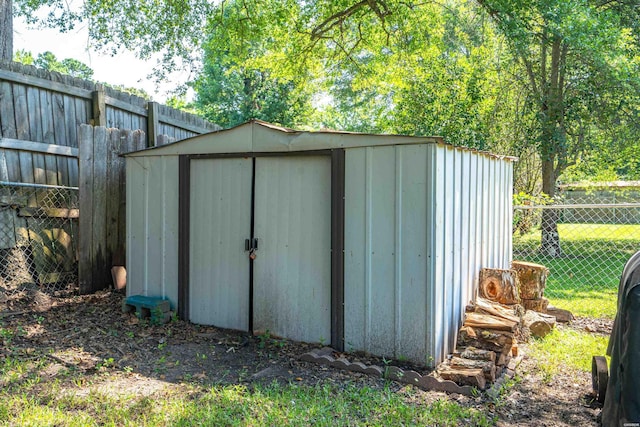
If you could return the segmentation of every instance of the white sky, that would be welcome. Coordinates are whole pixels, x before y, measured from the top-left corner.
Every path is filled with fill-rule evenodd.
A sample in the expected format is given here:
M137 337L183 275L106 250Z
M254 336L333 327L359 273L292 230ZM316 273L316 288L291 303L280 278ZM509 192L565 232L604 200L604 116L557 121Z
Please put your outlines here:
M147 78L156 63L154 59L146 62L139 60L130 52L122 53L112 57L88 49L88 33L84 27L64 34L52 29L29 29L22 17L14 17L14 52L20 49L32 52L34 57L43 52L50 51L60 60L67 58L71 58L81 61L94 70L94 80L111 84L143 89L152 96L154 101L163 102L170 96L169 92L185 82L188 77L188 73L175 73L163 82L160 87L156 87L155 82Z

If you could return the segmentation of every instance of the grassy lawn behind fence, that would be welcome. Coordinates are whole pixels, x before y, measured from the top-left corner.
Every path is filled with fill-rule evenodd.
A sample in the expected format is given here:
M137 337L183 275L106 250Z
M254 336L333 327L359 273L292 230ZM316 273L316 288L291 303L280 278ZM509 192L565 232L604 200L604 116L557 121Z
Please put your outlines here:
M539 251L541 234L539 229L523 235L514 234L514 259L535 262L547 266L550 272L545 293L553 305L572 311L575 315L602 318L614 318L616 311L618 283L625 263L633 253L640 249L640 225L588 224L558 224L563 257L554 258L542 255Z

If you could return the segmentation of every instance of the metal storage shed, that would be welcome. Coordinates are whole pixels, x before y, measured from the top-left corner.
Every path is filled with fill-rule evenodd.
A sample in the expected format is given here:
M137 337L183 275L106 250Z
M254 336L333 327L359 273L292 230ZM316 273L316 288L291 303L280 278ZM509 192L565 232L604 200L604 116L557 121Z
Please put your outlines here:
M465 305L473 298L479 270L483 267L508 268L511 261L511 229L512 159L447 145L439 138L296 131L253 120L237 127L191 138L176 143L127 154L127 293L167 297L182 317L196 323L259 333L267 330L274 335L307 342L325 342L345 351L364 351L380 356L401 358L428 365L438 363L454 348L456 333L462 319Z

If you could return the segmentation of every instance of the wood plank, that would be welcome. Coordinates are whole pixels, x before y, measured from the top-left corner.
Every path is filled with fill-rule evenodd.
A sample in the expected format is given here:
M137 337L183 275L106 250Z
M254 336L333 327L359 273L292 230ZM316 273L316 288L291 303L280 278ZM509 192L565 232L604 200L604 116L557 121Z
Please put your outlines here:
M90 111L89 102L83 99L75 98L75 110L77 127L81 124L90 124Z
M43 143L55 145L54 123L52 107L52 103L51 96L49 92L45 90L41 90L39 94L40 96L40 109L42 128L42 141Z
M43 142L42 113L39 90L33 87L26 87L27 99L27 109L30 132L30 140L37 142ZM57 182L52 182L48 181L48 176L44 156L38 153L32 152L31 155L33 166L34 182L38 184L57 184ZM57 169L54 163L54 174Z
M78 154L78 149L73 147L64 146L27 140L22 140L11 138L0 138L0 148L48 154L54 154L59 156L63 156L77 158Z
M67 124L67 121L65 117L66 112L64 102L64 97L60 94L54 93L52 96L52 111L54 119L53 118L54 135L56 144L60 146L67 146L71 148L77 147L77 141L70 141L68 138L68 133L66 128ZM67 174L67 166L68 160L64 158L58 157L56 160L56 168L63 176ZM59 182L70 184L73 184L69 181L66 181L63 177Z
M16 247L15 226L15 217L16 213L14 209L8 209L3 207L0 211L0 225L1 229L0 238L0 249L10 249ZM0 150L0 180L4 181L8 181L8 170L6 162L5 150ZM2 196L8 195L8 192L2 191Z
M2 69L0 69L0 79L8 81L37 87L43 89L64 93L82 98L91 99L91 91L86 89L79 88L50 80Z
M42 119L42 110L40 102L40 98L39 89L32 87L27 87L26 90L27 110L30 133L30 137L28 139L39 142L43 142Z
M204 125L204 123L200 125L188 123L182 120L174 118L165 114L159 113L158 119L161 123L169 125L176 128L200 134L209 133L221 129L219 126L212 124L210 128Z
M41 218L43 217L54 218L79 218L79 209L69 208L52 208L30 207L22 207L18 209L18 217L37 217Z
M147 111L144 107L138 106L133 105L115 98L109 96L105 96L105 104L115 109L117 109L136 114L137 115L147 117Z
M30 136L29 119L28 111L26 87L18 85L13 86L13 99L15 116L16 136L18 139L31 140Z
M0 134L5 138L17 138L17 133L15 123L15 114L13 102L12 85L7 82L0 82ZM21 179L19 163L19 155L17 151L9 150L5 153L9 181L19 182Z
M67 174L69 178L69 186L79 186L79 161L76 157L76 159L68 159L68 167Z
M93 167L94 155L93 151L94 139L94 128L88 125L82 125L79 130L79 207L81 212L91 212L93 205ZM79 286L80 293L90 293L93 288L92 265L93 254L92 250L93 246L93 215L88 214L80 216L79 221L78 264Z
M78 123L76 122L75 101L72 97L68 96L64 96L63 100L64 104L65 120L66 124L65 125L66 128L68 145L71 146L77 146L77 129Z
M73 153L70 147L59 146L55 145L55 138L54 123L51 97L48 91L42 90L40 91L41 119L43 136L42 139L44 143L49 144L55 147L48 146L44 149L49 153L52 151L59 151ZM50 185L61 185L68 186L69 182L65 179L65 173L58 166L57 156L46 154L44 158L46 178L46 183ZM74 155L77 156L77 148Z
M106 215L107 185L107 150L109 134L108 130L102 127L96 127L94 131L93 162L93 208L91 212L93 217L92 226L93 241L92 258L93 271L92 274L92 291L102 289L108 286L111 281L110 269L111 265L108 264L106 242L107 238Z
M11 84L7 82L0 82L0 135L4 137L16 138L17 134L15 122L15 113L13 99L13 92Z
M124 166L122 162L123 160L119 155L121 148L121 136L126 139L126 135L131 133L131 131L121 131L111 130L109 133L106 163L107 172L106 183L106 213L105 217L106 225L106 258L109 269L114 265L124 265L124 261L117 252L118 250L119 228L119 217L121 200L120 187L120 182L121 170Z

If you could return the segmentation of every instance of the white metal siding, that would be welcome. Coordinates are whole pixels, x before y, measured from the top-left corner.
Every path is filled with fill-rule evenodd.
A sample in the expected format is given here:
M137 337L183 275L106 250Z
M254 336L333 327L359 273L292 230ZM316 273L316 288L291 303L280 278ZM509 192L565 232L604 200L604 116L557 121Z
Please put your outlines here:
M275 335L306 342L328 342L331 338L331 160L329 156L295 156L291 157L268 157L256 159L255 218L255 236L258 240L257 258L254 262L254 332L259 333L267 331Z
M376 355L408 359L418 363L437 364L452 350L466 304L474 297L479 271L481 267L508 268L511 260L511 219L512 160L438 144L434 139L361 135L286 132L254 123L233 130L203 136L152 151L136 153L127 159L127 193L129 293L158 294L169 296L175 306L177 295L178 154L199 153L282 151L345 148L345 248L344 303L345 350L366 350ZM329 340L330 330L324 314L303 317L314 309L329 311L324 287L319 305L314 304L316 285L299 287L303 276L326 280L326 248L330 233L330 204L324 192L321 204L307 215L303 198L318 193L329 178L327 165L311 183L289 175L296 158L255 159L259 175L261 162L273 171L272 178L256 176L256 235L260 240L254 280L255 328L268 327L274 333L308 341ZM243 239L249 237L249 225L235 228L234 224L249 222L250 174L235 175L237 167L226 171L206 172L192 184L191 275L199 284L191 283L191 311L203 314L191 320L210 324L210 311L247 318L248 279L232 279L249 273ZM230 289L240 302L235 305L211 289ZM299 240L306 221L319 226L305 241ZM246 323L235 321L218 325L246 330ZM210 246L223 237L227 254ZM249 159L224 159L230 163L251 164ZM267 286L260 283L260 275L275 281ZM316 331L311 319L321 319L322 327ZM270 245L285 246L286 250L270 252ZM308 331L306 335L292 332L297 326ZM277 321L270 323L266 317L276 313ZM269 257L282 252L284 257Z
M139 294L169 298L173 309L177 307L178 257L178 157L166 157L127 158L127 198L126 202L127 218L127 295Z
M197 159L191 161L190 215L189 317L192 322L245 331L249 329L249 263L248 254L245 250L245 239L250 238L252 160L244 158L227 159Z
M447 146L424 145L347 149L346 154L345 212L345 349L361 350L384 356L407 358L418 363L437 363L454 349L457 332L462 320L466 304L473 299L479 270L483 267L506 268L509 264L510 208L511 184L504 181L510 177L511 163Z
M350 149L346 151L345 214L345 350L362 350L381 355L406 358L424 363L427 328L425 313L427 307L426 278L428 230L425 216L427 187L427 145Z

